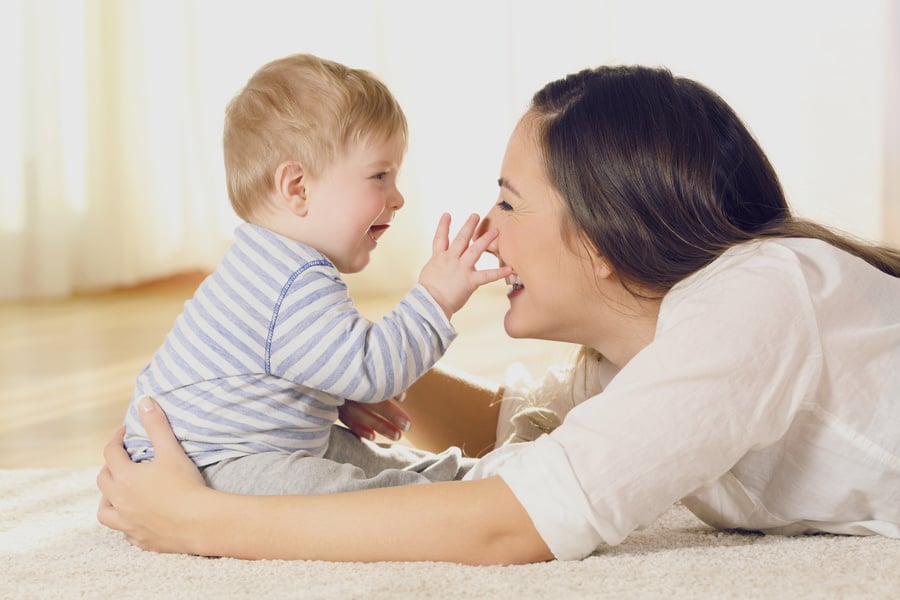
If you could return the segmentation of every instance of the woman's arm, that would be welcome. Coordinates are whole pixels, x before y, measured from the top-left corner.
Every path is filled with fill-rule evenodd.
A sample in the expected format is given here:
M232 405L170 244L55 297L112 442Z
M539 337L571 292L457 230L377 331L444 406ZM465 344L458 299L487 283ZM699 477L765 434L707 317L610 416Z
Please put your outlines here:
M474 564L503 564L536 562L553 558L533 527L526 513L499 477L484 480L386 488L334 495L302 496L247 496L213 493L205 500L206 506L201 517L182 530L194 540L189 550L196 554L255 559L259 558L346 561L441 561Z
M412 444L421 449L435 452L439 452L451 446L458 446L469 456L482 456L494 448L499 410L503 389L498 384L456 371L441 367L432 369L415 382L407 391L403 409L411 419L412 425L406 435Z
M441 367L434 367L414 383L409 390L396 398L374 404L347 401L339 408L340 420L359 437L373 439L376 432L395 442L405 433L413 445L424 450L439 452L451 446L461 447L468 456L481 456L494 447L502 388L494 383Z
M152 402L142 405L142 420L157 452L154 461L133 464L121 445L121 430L105 448L106 465L97 478L103 497L98 513L100 523L123 532L129 541L143 548L163 552L179 552L214 556L347 561L416 560L447 561L474 564L501 564L535 562L553 558L520 504L501 478L412 486L319 496L245 496L222 493L206 487L200 475L174 437L162 411Z

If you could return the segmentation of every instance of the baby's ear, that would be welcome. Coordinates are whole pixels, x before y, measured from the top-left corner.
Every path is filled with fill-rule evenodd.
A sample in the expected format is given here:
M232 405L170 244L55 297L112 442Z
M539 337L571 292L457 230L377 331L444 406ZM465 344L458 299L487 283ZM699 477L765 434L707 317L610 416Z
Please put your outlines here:
M296 161L285 161L277 167L274 175L276 196L278 202L298 216L305 216L308 211L308 205L305 184L305 174L302 165Z

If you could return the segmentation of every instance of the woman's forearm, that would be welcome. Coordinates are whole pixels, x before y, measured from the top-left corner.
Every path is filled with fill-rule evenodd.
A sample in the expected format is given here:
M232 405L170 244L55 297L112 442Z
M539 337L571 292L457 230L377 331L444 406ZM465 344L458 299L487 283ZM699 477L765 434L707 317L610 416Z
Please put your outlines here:
M442 561L472 564L504 564L536 562L551 559L552 555L537 533L529 517L505 483L498 476L484 480L399 487L321 496L242 496L215 492L211 494L201 516L191 521L191 537L195 543L188 551L204 555L259 559L294 559L348 561Z
M103 495L97 514L100 523L122 532L129 541L147 550L245 558L265 558L352 561L448 561L473 564L501 564L535 562L553 558L526 512L503 480L497 477L480 480L414 485L319 496L257 496L228 494L206 487L199 471L183 451L164 414L151 398L140 401L141 418L156 451L154 461L133 463L123 446L124 428L119 429L104 449L105 464L96 480Z
M450 446L458 446L469 456L480 456L494 448L501 390L499 385L469 375L435 367L424 375L409 388L402 408L411 417L412 425L406 436L413 445L424 450L439 452Z

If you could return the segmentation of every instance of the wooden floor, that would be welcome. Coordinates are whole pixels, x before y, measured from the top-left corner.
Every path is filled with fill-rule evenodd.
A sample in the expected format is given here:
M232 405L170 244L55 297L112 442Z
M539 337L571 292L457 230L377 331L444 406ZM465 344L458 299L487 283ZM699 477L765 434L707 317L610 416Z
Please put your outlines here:
M0 468L70 467L100 465L102 447L122 421L135 378L161 342L184 303L201 280L201 275L187 275L135 288L59 301L0 303ZM469 304L452 319L459 335L442 363L501 381L507 365L520 360L536 375L546 365L570 360L572 348L568 345L530 340L510 340L503 331L502 322L506 306L503 284L494 284L478 291ZM380 298L356 302L362 313L374 320L393 305L398 298Z

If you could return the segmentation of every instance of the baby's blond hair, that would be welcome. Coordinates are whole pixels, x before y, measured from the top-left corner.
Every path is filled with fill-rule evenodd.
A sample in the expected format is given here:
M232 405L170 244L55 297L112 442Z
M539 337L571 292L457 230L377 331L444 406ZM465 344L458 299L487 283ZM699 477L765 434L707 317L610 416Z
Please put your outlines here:
M405 147L407 139L407 123L404 113L389 89L371 73L307 54L294 54L268 63L255 72L241 91L227 105L223 137L223 146L228 193L233 208L240 218L247 220L274 189L274 172L283 161L298 160L307 174L320 174L349 144L369 140L389 140L399 137Z

